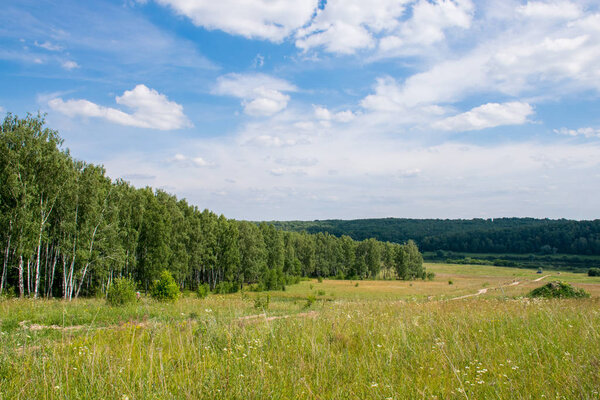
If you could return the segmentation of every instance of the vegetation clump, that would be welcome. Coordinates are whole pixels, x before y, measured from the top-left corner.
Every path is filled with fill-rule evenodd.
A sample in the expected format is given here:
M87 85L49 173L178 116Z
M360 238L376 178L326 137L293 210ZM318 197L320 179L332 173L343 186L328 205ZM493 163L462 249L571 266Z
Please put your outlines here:
M173 277L169 271L163 270L160 274L160 278L155 281L150 293L153 298L160 301L171 301L176 300L180 293L179 288Z
M208 284L206 283L198 285L196 292L197 297L203 299L201 298L206 298L210 292L210 288Z
M556 298L584 298L591 297L589 293L582 289L576 288L568 283L559 281L554 281L533 290L529 293L529 297Z
M129 278L123 277L114 279L113 283L109 288L107 292L107 298L106 296L107 303L113 306L118 306L123 305L134 302L136 299L136 285L134 281Z
M600 276L600 268L590 268L588 271L588 276L592 277L599 276Z

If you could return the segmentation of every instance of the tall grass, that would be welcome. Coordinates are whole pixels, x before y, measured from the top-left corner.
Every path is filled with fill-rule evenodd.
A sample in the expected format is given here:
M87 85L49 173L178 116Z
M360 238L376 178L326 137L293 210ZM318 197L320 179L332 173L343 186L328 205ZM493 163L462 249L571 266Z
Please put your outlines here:
M452 398L485 399L598 398L600 357L600 302L596 299L577 300L473 299L450 302L374 301L318 301L312 306L314 313L295 314L305 305L284 299L272 301L270 308L280 315L289 314L290 318L270 319L263 317L240 320L239 315L254 313L251 299L229 296L214 296L204 300L186 299L172 305L145 304L136 306L141 310L96 311L104 322L109 322L109 312L123 313L113 319L136 315L146 315L145 323L135 319L128 323L75 331L29 331L18 328L2 331L0 360L0 398L79 399L232 399L274 398L279 399L357 399ZM95 307L93 303L81 302L73 313ZM52 313L56 304L39 302ZM29 306L43 314L36 303Z

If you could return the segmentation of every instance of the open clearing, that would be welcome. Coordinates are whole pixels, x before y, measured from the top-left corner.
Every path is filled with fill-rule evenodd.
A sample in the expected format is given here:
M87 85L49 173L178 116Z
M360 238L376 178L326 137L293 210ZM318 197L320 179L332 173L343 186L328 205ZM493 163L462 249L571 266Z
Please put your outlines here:
M11 300L0 302L0 399L89 399L304 398L308 399L501 398L597 398L600 385L600 278L591 278L582 274L550 272L540 275L531 270L485 266L430 264L427 269L436 273L435 281L304 281L281 292L269 292L270 302L268 309L254 308L256 296L266 297L267 293L213 295L201 300L190 294L173 304L145 300L122 308L107 307L103 300L87 299L66 304L60 301ZM593 298L582 300L533 300L521 297L529 290L557 277L589 291Z

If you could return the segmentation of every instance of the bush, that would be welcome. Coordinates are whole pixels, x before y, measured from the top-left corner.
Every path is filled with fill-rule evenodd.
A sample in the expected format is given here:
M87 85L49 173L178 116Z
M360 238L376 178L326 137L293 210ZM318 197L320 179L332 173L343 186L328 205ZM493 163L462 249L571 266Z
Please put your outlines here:
M210 292L210 288L208 284L204 283L199 285L196 291L196 294L198 298L203 299L201 298L206 298Z
M316 297L312 295L310 296L308 296L306 300L307 300L305 306L304 304L304 308L309 308L313 305L316 300Z
M112 306L118 306L134 302L136 299L136 286L135 282L131 279L122 277L114 279L112 285L109 287L106 298L107 302Z
M590 268L588 271L588 276L592 277L596 276L600 276L600 268Z
M259 309L265 310L268 309L270 301L270 296L268 293L265 297L259 296L256 297L254 301L254 308Z
M323 278L320 276L318 276L317 279L319 283L322 283L323 282Z
M218 294L228 294L237 292L239 289L239 285L235 282L223 281L216 284L213 290L213 293Z
M171 301L176 300L180 293L179 288L177 284L169 271L163 270L160 275L160 278L154 282L153 286L151 289L150 293L153 298L160 301Z
M586 290L576 288L569 284L564 282L558 281L553 281L531 291L528 296L531 297L556 298L583 298L590 297L590 294L585 291Z
M449 285L453 285L453 281L451 280L449 280L448 283Z
M435 276L435 273L433 272L427 272L426 275L426 279L430 281L434 280Z

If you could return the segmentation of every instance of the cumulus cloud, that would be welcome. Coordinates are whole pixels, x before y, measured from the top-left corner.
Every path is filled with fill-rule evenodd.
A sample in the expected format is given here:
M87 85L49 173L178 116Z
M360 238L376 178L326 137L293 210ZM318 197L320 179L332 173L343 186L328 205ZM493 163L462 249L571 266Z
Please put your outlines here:
M196 25L210 30L217 29L230 33L250 38L264 39L276 42L283 40L293 31L301 27L310 19L318 5L318 0L258 0L241 2L236 0L223 0L219 1L207 0L154 0L159 4L170 7L178 14L188 17Z
M433 44L445 38L445 30L451 28L469 28L474 8L470 0L437 0L433 2L422 0L415 2L408 0L381 0L366 2L359 0L334 0L328 2L307 27L301 29L296 32L296 46L305 51L320 47L329 52L341 54L351 54L361 49L374 48L378 43L381 51L385 53L402 50L412 46L413 53L420 47ZM411 10L409 19L405 17L409 8Z
M75 61L73 61L69 60L62 63L62 67L67 70L72 70L80 67L79 66Z
M516 102L510 102L508 103L488 103L474 108L467 112L446 118L433 124L433 127L443 130L454 131L464 131L477 130L507 125L518 125L527 122L527 118L534 113L533 108L528 103Z
M563 128L555 129L554 132L562 135L575 136L582 136L586 138L600 138L600 129L596 128L589 127L574 129Z
M356 115L352 111L348 110L338 112L334 113L325 107L313 105L314 109L315 117L319 120L324 121L349 122L355 119Z
M293 92L297 90L295 86L284 80L263 74L239 74L233 73L222 76L217 79L217 83L212 92L213 94L233 96L241 98L245 113L249 115L258 116L267 116L272 115L286 108L290 97L284 92Z
M573 19L578 17L582 14L582 10L579 5L569 1L552 1L548 2L538 1L529 1L524 5L522 5L517 8L518 13L528 17L540 19L551 19L555 18L562 19Z
M359 50L380 48L384 53L403 51L410 47L414 53L421 47L441 41L445 38L445 31L451 28L468 28L473 12L472 0L436 0L432 2L425 0L375 0L367 2L360 0L330 0L324 3L317 0L259 0L248 2L229 0L215 2L207 0L154 0L159 4L169 7L178 14L187 17L196 25L209 29L218 29L231 34L279 42L287 38L293 38L297 47L305 51L317 48L336 54L352 54Z
M559 20L548 20L546 25L537 25L530 15L522 15L515 12L512 17L520 19L518 26L493 38L483 40L474 48L463 55L436 63L424 71L415 74L400 82L391 77L380 77L375 84L374 92L363 99L361 105L369 110L383 112L406 111L422 105L437 105L456 102L470 96L485 93L497 93L513 97L552 94L553 98L576 91L593 89L600 90L600 77L596 67L600 62L600 14L582 14L572 13Z
M214 164L206 161L204 158L198 156L194 157L189 157L184 155L180 153L176 153L170 160L170 161L186 167L205 167L214 166Z
M115 108L102 106L83 99L71 99L65 101L61 98L55 98L47 102L49 107L70 117L93 117L102 118L121 125L162 130L172 130L192 126L183 112L183 106L169 100L165 95L140 84L133 89L125 92L120 96L116 96L116 103L131 109L133 113L127 113Z
M379 45L380 53L387 55L397 55L422 52L424 46L429 46L444 40L446 36L445 31L452 28L468 29L471 25L475 7L470 0L440 0L433 2L425 0L420 0L413 6L411 18L401 24L395 32L381 38Z

